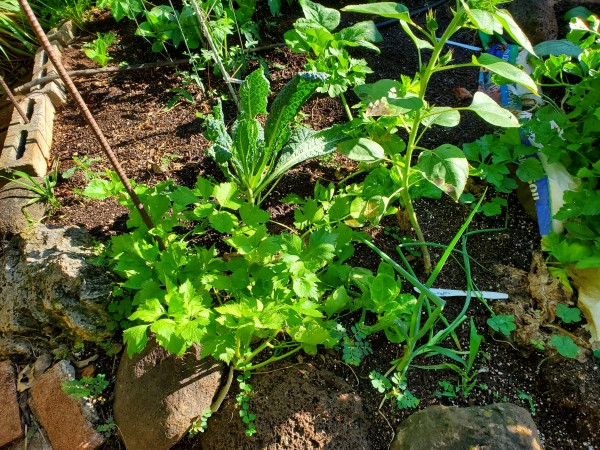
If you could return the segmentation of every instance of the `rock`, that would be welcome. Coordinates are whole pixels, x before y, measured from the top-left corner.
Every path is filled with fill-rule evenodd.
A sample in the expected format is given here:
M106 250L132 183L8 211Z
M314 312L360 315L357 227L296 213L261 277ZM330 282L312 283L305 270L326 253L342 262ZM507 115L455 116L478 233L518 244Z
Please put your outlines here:
M518 406L508 403L501 403L487 406L463 408L439 406L432 406L413 414L407 419L402 422L391 445L389 450L435 450L475 449L538 450L542 449L537 428L528 411Z
M220 386L223 368L223 364L210 357L199 360L201 351L199 346L194 347L181 357L171 355L152 340L141 354L136 354L132 360L124 352L118 371L115 389L114 418L128 450L164 450L169 449L186 434L193 421L209 408Z
M251 450L280 450L333 449L361 450L373 448L368 441L367 418L363 410L362 400L352 387L341 378L330 371L307 364L298 365L291 369L284 368L291 363L285 360L282 364L269 366L263 374L253 374L249 380L254 392L250 402L250 412L256 415L255 427L257 431L253 437L245 436L245 429L236 407L234 398L228 398L223 404L220 410L209 419L208 431L200 435L200 448L205 450L240 449Z
M61 387L61 382L75 379L75 370L65 359L56 364L47 372L40 376L30 390L31 395L29 404L48 436L51 445L54 450L76 450L80 449L93 450L99 448L104 442L103 436L96 432L92 424L98 421L95 412L83 399L77 399L65 393Z
M105 340L111 336L105 325L111 320L108 310L113 282L112 275L100 267L93 265L86 260L91 256L92 237L84 230L77 227L64 228L36 225L10 241L0 259L0 336L7 340L30 337L54 337L63 336L71 339L97 342ZM11 346L0 346L5 349Z
M554 10L554 0L515 0L507 5L507 9L534 46L535 45L546 40L557 39L558 25Z
M23 434L21 425L20 412L17 395L16 386L16 380L15 371L10 361L1 361L0 366L0 449L4 446L12 443L20 438Z
M46 208L44 202L39 201L27 206L24 206L30 201L38 197L36 193L24 187L16 182L9 182L0 189L0 235L14 235L25 229L29 226L30 222L35 223L41 221L45 214ZM39 177L33 179L40 183L43 183L43 178ZM24 183L31 184L28 180L22 179L17 180Z

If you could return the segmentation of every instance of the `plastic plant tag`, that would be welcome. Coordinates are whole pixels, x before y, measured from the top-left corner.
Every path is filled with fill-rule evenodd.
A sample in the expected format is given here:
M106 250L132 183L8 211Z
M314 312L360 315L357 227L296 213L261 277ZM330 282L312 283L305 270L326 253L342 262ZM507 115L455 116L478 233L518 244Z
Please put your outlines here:
M463 290L445 289L434 288L430 288L431 292L443 298L446 297L467 297L467 292ZM490 291L479 291L480 296L486 299L491 300L501 300L508 299L508 294ZM420 290L416 287L413 289L420 294Z

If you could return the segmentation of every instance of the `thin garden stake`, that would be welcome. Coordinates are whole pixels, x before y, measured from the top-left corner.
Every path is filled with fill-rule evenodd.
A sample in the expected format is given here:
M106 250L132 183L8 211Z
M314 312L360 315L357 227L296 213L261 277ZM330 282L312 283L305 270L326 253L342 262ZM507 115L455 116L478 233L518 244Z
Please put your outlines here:
M64 83L68 91L74 98L79 108L88 124L92 129L113 167L117 173L132 201L140 214L143 221L149 229L154 228L154 224L144 208L144 207L128 180L116 156L113 152L109 144L73 82L67 73L64 67L57 56L53 47L50 43L29 5L27 0L18 0L23 11L31 24L32 28ZM161 239L157 236L157 241L161 249L164 250L164 244Z
M10 89L3 79L4 78L0 76L0 83L2 87L7 94L10 100L19 114L22 118L25 123L25 124L29 124L29 120L16 99L13 95Z
M199 22L201 26L202 31L206 38L210 46L216 62L223 75L223 77L228 86L230 92L235 103L239 108L239 101L236 93L232 85L232 78L228 74L223 64L220 56L212 38L209 30L205 22L204 14L197 5L196 0L191 0L192 5Z
M111 66L99 68L78 70L66 72L71 77L86 77L104 73L117 72L122 72L155 68L185 64L189 62L189 58L169 61L161 61L153 63L146 63L122 66ZM22 85L14 89L14 93L18 94L27 92L31 87L50 82L61 77L57 74L52 74L44 77L33 80Z

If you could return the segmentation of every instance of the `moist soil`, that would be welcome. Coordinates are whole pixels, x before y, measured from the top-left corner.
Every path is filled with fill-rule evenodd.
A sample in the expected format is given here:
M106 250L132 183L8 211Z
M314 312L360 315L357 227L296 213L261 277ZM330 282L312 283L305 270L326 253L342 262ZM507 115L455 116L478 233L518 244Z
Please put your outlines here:
M183 439L175 448L265 448L269 433L294 415L299 423L311 420L314 433L299 447L285 446L285 440L268 448L388 449L397 425L415 410L397 410L387 400L380 409L381 395L370 386L369 374L373 369L385 374L391 361L401 356L401 346L390 344L383 335L369 337L373 351L358 368L341 362L341 353L333 351L290 359L252 376L256 394L249 404L256 417L257 436L247 438L235 409L235 383L221 411L209 420L210 434L222 436L222 440L202 441L200 437ZM191 70L187 65L100 75L78 79L75 83L130 179L151 185L168 178L192 187L198 175L224 181L221 171L204 153L209 144L203 135L202 114L209 114L215 96L228 91L222 81L208 70L201 72L204 89L187 85L196 102L182 101L168 111L164 108L174 95L170 89L184 87L176 70ZM421 400L418 409L433 405L471 406L510 401L531 410L546 449L599 448L600 374L597 363L586 349L579 360L569 360L521 346L491 332L485 322L491 314L481 302L473 300L468 314L485 337L475 365L480 368L476 386L467 398L440 396L440 381L458 382L452 372L411 369L407 382L412 393ZM516 194L510 194L507 218L476 216L470 230L489 230L469 237L467 249L473 259L472 278L478 289L509 293L514 279L499 274L498 265L529 273L534 252L541 247L536 221L526 212ZM63 206L47 219L51 225L81 225L100 241L125 231L126 210L114 201L87 200L77 194L87 183L80 171L71 178L60 180L55 193ZM118 39L109 51L115 63L138 64L182 56L175 51L167 55L151 53L149 44L134 34L135 24L126 21L116 24L107 14L98 12L75 43L63 51L63 64L70 70L98 67L83 55L81 44L94 39L96 32L116 31ZM309 197L317 180L324 184L338 181L353 170L352 163L339 156L305 163L287 174L265 204L275 222L292 224L294 208L279 201L290 192ZM97 141L74 104L70 102L56 113L52 155L61 173L73 165L73 156L103 157L92 168L97 172L109 167ZM414 74L418 64L412 43L396 25L382 29L381 55L357 52L353 55L366 58L374 72L368 81ZM444 197L440 200L420 200L415 205L427 242L449 243L468 215L471 208ZM331 423L313 420L320 409L301 406L320 401L301 397L318 391L297 388L307 383L326 391L337 390L355 406L329 406L330 416L365 421L367 444L351 433L341 440ZM477 86L477 72L470 68L437 75L430 84L429 101L438 105L464 106L463 101L454 94L459 87L475 93ZM271 89L275 92L304 66L304 58L282 47L257 54L247 70L258 67L259 59L269 66ZM423 144L431 149L445 142L460 146L494 130L473 115L465 113L459 127L434 129ZM317 95L303 109L303 122L317 129L346 121L340 101ZM390 216L379 227L366 230L383 251L395 256L399 236L411 236L411 231ZM263 44L283 42L282 35L301 14L298 6L293 6L270 28L263 20ZM465 288L465 275L459 264L450 261L435 286L459 289ZM380 260L369 249L358 246L351 263L376 270ZM118 359L105 357L96 363L96 373L106 373L113 383ZM462 307L464 299L451 297L446 306L447 317L452 318ZM475 32L462 32L454 40L478 45ZM454 48L454 57L457 63L470 61L471 51ZM441 28L449 21L449 5L436 9ZM468 320L457 333L463 344L468 344ZM343 14L342 27L367 18ZM125 448L115 434L104 448ZM416 273L424 280L418 257L411 259ZM480 183L468 187L476 195L486 187ZM111 413L109 400L100 412L107 419ZM405 3L413 10L423 5L416 0ZM225 110L232 121L234 110L227 101ZM348 100L351 105L358 100L349 92ZM434 262L441 252L432 249ZM340 2L330 2L330 6L340 8ZM276 384L290 389L273 389ZM342 378L332 381L332 373Z

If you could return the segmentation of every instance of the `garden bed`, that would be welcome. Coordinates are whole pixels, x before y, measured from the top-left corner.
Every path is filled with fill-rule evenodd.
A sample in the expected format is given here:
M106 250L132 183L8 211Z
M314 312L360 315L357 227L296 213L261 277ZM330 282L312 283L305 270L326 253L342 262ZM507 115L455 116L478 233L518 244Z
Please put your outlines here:
M411 370L407 379L412 393L421 400L418 408L439 404L464 406L483 405L507 400L531 410L547 449L591 448L600 447L597 423L587 412L600 407L600 374L597 361L586 353L579 361L550 357L533 349L518 348L503 335L493 334L486 323L491 313L475 299L468 313L484 338L475 366L481 367L476 386L468 397L441 395L440 381L455 381L451 372ZM203 136L203 121L196 113L209 114L214 99L195 88L189 88L196 104L183 101L168 111L164 108L173 96L169 89L182 87L174 67L161 68L118 74L105 74L77 81L78 88L131 180L152 185L167 178L191 188L198 176L225 181L217 165L204 153L210 144ZM367 423L370 449L387 449L397 425L415 409L396 410L388 402L378 411L382 396L372 388L368 375L374 370L385 374L391 360L400 357L401 346L391 344L381 334L369 338L373 351L357 368L342 362L340 353L332 350L313 357L297 356L265 371L282 370L275 382L288 385L306 380L318 384L331 373L341 376L360 399ZM483 291L512 292L511 279L502 275L496 266L506 266L530 272L533 252L541 246L536 222L526 213L516 194L509 194L507 229L476 234L468 239L468 251L473 260L472 281ZM72 178L59 182L55 193L62 205L48 220L50 224L83 226L100 242L125 231L126 209L113 200L89 200L76 194L87 183L80 171ZM341 180L354 168L354 163L341 156L309 161L290 171L263 205L271 214L271 232L283 231L283 226L293 226L293 206L279 202L289 193L310 197L317 180L324 185ZM116 24L108 14L99 14L76 43L63 51L63 62L68 70L96 67L81 51L81 44L92 39L89 33L115 31L118 37L111 54L117 63L125 60L130 64L150 62L159 58L141 38L133 36L135 25L129 21ZM60 163L60 173L73 166L72 156L102 157L100 148L73 102L56 113L52 157ZM219 413L209 421L210 434L223 436L218 442L206 443L205 448L261 448L261 434L269 431L261 423L261 416L277 417L278 412L261 410L259 406L277 409L277 405L256 401L250 405L256 416L257 436L246 438L237 414L233 416L235 387ZM418 200L415 206L427 242L448 243L468 217L472 206L453 202L449 197L438 200ZM381 55L364 54L375 73L368 79L397 78L400 73L413 74L418 66L413 46L396 25L382 30ZM457 88L477 91L477 70L470 68L437 75L431 84L430 101L440 105L465 106L455 94ZM435 129L424 144L430 148L446 143L462 146L493 130L473 113L466 113L459 127ZM302 70L304 58L282 47L259 54L270 69L271 89L274 93L296 73ZM311 99L303 109L303 122L318 130L346 120L342 103L323 95ZM394 255L399 236L410 235L410 229L390 215L378 227L364 229L388 255ZM458 264L450 261L436 282L437 288L464 289L465 275ZM267 44L282 41L282 35L302 12L294 5L274 29L270 29ZM380 260L367 246L358 246L350 263L376 271ZM505 216L489 217L478 214L469 230L504 229ZM206 92L228 92L221 80L207 71L202 74ZM460 311L463 299L448 299L446 311L449 318ZM470 61L472 51L456 48L453 56L458 63ZM183 440L176 449L200 448L200 437ZM442 28L448 21L450 4L436 10ZM457 331L463 345L469 341L469 321ZM476 33L465 32L456 37L468 44L476 44ZM316 436L315 448L338 448L335 443L319 442ZM416 273L425 279L419 259L411 261ZM101 161L94 164L93 171L108 168L108 162ZM118 437L113 437L105 448L119 448ZM233 120L233 107L225 105L228 123ZM254 376L257 384L266 390L259 371ZM473 184L470 192L481 193L485 186ZM343 15L343 26L359 16ZM442 252L432 250L432 257L435 262ZM256 389L257 398L269 393ZM106 375L114 380L116 369ZM348 95L350 105L358 100ZM356 318L347 317L349 327ZM299 409L296 414L313 414ZM416 0L406 6L420 6Z

